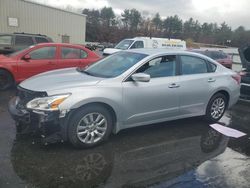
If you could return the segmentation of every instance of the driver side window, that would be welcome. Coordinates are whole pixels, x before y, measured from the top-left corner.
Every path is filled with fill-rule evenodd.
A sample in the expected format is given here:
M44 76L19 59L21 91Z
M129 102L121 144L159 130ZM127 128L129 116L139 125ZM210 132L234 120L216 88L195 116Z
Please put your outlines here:
M31 59L35 60L44 59L54 59L56 54L56 47L43 47L38 49L37 49L29 53L29 54L31 58Z
M168 56L164 56L156 58L148 62L140 67L136 72L137 73L144 73L148 74L153 78L165 77L174 76L176 75L176 56L174 55L170 55Z
M136 41L131 47L131 49L141 48L145 48L144 47L143 41Z

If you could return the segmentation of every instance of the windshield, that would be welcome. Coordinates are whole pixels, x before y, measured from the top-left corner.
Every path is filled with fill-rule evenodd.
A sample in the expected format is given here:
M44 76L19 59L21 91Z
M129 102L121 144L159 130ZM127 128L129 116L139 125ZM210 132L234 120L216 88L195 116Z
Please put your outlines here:
M98 77L110 78L115 77L120 75L147 56L146 54L135 53L131 52L119 52L115 54L105 58L94 64L93 64L82 71L83 72L89 75L95 76Z
M117 49L121 49L124 50L128 49L130 45L135 41L133 40L129 40L125 39L127 40L123 40L119 43L118 44L115 48Z
M35 46L30 46L22 50L15 52L12 53L6 56L10 57L13 57L18 55L31 48Z

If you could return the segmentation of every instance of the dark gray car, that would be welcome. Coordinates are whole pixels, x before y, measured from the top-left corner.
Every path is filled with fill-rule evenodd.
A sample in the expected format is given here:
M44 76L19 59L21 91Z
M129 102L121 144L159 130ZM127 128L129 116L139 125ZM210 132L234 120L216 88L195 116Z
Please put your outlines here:
M250 46L244 46L246 47L239 48L239 52L242 64L242 68L243 68L241 72L240 71L241 79L241 95L240 97L245 100L250 100Z
M26 48L32 45L34 45L40 43L44 43L53 42L51 38L50 38L45 35L37 34L19 33L14 33L10 34L4 33L0 34L0 54L9 54Z

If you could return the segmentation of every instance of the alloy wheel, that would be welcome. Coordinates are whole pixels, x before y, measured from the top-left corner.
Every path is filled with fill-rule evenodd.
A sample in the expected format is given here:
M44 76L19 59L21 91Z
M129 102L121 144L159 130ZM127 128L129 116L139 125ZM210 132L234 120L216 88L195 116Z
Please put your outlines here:
M213 102L211 108L211 114L212 118L216 119L220 118L223 114L225 109L225 103L224 99L220 97L221 98L216 98Z
M100 113L94 112L96 113L90 113L84 116L79 122L77 126L77 136L80 141L87 144L92 144L97 142L102 139L106 132L107 128L107 120L104 115L103 115Z

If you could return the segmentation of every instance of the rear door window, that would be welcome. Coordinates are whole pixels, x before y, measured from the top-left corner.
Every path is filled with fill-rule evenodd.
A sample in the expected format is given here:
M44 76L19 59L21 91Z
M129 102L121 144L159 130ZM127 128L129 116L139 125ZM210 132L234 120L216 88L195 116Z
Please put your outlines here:
M200 58L195 57L191 56L180 56L181 63L181 67L182 75L199 74L204 73L208 73L208 67L206 61Z
M80 59L82 55L81 52L81 50L76 48L66 47L62 47L61 50L61 58L64 59Z
M0 44L3 45L11 45L12 41L12 36L8 35L1 35L0 38Z

